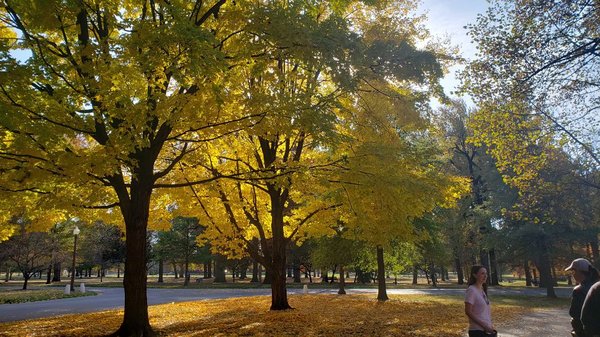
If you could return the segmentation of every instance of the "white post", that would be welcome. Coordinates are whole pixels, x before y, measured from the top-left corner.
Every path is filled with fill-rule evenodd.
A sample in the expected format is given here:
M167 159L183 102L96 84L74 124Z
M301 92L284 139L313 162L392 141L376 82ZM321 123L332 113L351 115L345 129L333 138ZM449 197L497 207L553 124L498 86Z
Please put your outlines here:
M85 285L86 284L82 283L80 285L80 291L81 293L85 293L86 292Z
M303 294L307 294L308 292L308 286L305 284L303 287Z
M70 293L70 284L67 284L65 287L64 294L69 295Z

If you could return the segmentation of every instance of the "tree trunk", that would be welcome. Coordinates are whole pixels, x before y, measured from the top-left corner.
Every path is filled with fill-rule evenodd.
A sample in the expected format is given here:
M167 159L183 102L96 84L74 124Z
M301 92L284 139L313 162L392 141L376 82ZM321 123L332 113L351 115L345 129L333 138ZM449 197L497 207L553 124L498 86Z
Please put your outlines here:
M285 247L283 251L279 251L279 254L275 253L272 258L272 269L267 268L267 272L271 277L272 302L270 310L286 310L291 308L288 302L287 293L286 276L285 263L286 265ZM275 242L273 246L276 246Z
M540 287L546 287L547 293L547 297L556 298L556 295L554 289L553 281L551 273L551 262L547 246L544 238L540 238L537 242L538 246L538 255L539 253L538 262L538 269L540 273Z
M525 261L524 263L524 267L526 282L526 286L532 286L532 278L531 271L529 267L529 261Z
M240 277L239 278L240 280L244 280L247 279L247 272L250 262L248 259L244 259L244 260L241 264L239 269L240 273Z
M252 269L253 269L252 274L252 278L250 282L253 283L257 283L259 282L258 275L258 262L255 260L253 260L252 265L253 266Z
M414 266L413 269L413 274L412 283L413 285L417 285L418 283L418 270L416 266Z
M53 273L52 282L59 282L61 281L62 267L61 262L55 262L53 268Z
M173 266L174 278L176 279L180 278L179 277L177 269L177 265L174 261L172 264Z
M481 265L485 267L489 274L490 273L491 273L489 257L488 251L484 249L481 249L480 252L480 257Z
M293 275L294 283L301 283L301 274L300 267L296 265L294 265L293 271Z
M265 269L265 274L263 279L262 277L262 284L268 284L268 285L272 284L272 274L266 267ZM259 279L262 274L262 273L259 272Z
M595 268L600 268L600 258L599 253L600 255L600 249L597 237L597 234L590 243L591 258L592 263L597 267Z
M342 295L346 294L345 287L345 283L344 266L342 265L340 265L340 277L338 294Z
M497 257L496 259L495 249L491 248L489 252L490 264L490 285L494 285L495 286L499 285L499 279L498 270Z
M46 284L50 284L52 279L52 273L53 267L51 263L48 267L47 272Z
M189 258L186 253L184 267L184 286L188 286L190 281L189 264Z
M377 301L384 301L388 300L387 291L386 293L385 272L384 258L383 251L383 247L377 245L377 251L378 279L378 292Z
M31 275L27 273L23 273L24 281L23 285L22 290L26 290L27 289L28 281L31 276Z
M214 282L221 283L225 283L226 281L225 268L226 259L224 256L217 254L214 259L215 263L214 270L214 275L215 277Z
M149 207L151 195L151 186L140 186L139 181L151 181L147 176L145 180L142 173L138 173L137 178L132 181L130 190L131 202L121 202L121 211L124 217L126 228L126 251L125 270L123 282L125 300L123 322L114 335L119 336L155 336L149 322L147 295L147 227L149 215Z
M164 269L164 263L163 259L159 259L158 268L158 272L159 274L158 279L158 283L164 283L164 277L163 279Z
M437 287L437 278L436 274L435 265L432 263L430 263L429 268L431 276L431 279L433 287Z
M460 258L456 257L454 263L455 261L455 268L457 275L457 284L459 285L463 285L464 283L464 276L462 268L462 264L460 260Z

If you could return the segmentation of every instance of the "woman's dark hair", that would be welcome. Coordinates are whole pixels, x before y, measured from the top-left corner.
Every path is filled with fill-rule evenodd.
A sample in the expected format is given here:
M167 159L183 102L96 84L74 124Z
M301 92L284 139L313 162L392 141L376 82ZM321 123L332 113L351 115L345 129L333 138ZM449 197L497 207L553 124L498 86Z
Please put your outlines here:
M477 274L481 268L485 268L484 266L480 265L473 265L471 268L471 273L470 271L468 282L468 286L475 284L477 281L475 274ZM488 288L487 283L483 283L483 289L486 295L487 295L487 292Z
M590 282L590 284L593 284L599 281L600 281L600 273L594 266L590 265L588 269L588 271L582 271L582 272L585 276L585 280Z

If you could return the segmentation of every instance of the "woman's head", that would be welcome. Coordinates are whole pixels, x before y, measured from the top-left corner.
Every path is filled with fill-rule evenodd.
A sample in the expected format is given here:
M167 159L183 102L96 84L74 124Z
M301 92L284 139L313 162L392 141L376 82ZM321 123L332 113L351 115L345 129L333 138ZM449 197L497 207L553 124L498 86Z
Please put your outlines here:
M469 276L468 285L472 285L477 283L482 284L484 290L487 294L487 286L486 282L487 278L487 269L483 266L479 265L475 265L471 267L471 271Z

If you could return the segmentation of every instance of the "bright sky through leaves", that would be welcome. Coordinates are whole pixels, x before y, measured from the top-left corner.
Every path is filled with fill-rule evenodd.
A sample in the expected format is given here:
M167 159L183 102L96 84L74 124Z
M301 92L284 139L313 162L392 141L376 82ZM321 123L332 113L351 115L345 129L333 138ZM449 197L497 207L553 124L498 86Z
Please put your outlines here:
M467 31L464 26L475 21L477 14L485 12L488 7L487 1L483 0L422 0L419 9L419 13L424 13L428 16L425 24L434 38L441 38L448 37L453 45L458 46L462 57L470 60L475 57L476 47L471 42L467 35ZM453 92L457 89L459 82L456 76L456 72L463 69L463 66L453 66L445 77L441 81L447 95L454 98L457 96ZM472 104L471 100L464 97L468 104Z

